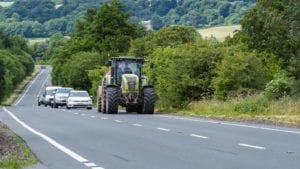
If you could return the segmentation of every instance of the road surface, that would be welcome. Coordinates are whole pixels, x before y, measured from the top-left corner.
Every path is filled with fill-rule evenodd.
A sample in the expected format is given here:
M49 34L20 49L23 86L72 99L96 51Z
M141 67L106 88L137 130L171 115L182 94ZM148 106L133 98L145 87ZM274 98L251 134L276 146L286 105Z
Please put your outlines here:
M37 107L37 97L42 91L45 85L49 85L51 79L50 75L51 69L47 68L41 72L29 85L12 107L0 108L0 120L6 124L15 132L24 139L40 161L43 168L50 169L300 169L300 130L250 124L215 121L196 118L189 118L165 115L164 114L148 115L126 114L110 115L97 113L96 110L67 110L63 108L57 109L41 106Z

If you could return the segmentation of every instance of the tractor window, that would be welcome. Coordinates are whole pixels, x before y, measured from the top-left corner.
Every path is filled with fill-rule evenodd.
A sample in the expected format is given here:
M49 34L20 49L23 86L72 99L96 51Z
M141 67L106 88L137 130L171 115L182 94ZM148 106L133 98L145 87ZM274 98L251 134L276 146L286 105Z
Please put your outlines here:
M119 61L117 66L117 71L118 77L120 77L124 74L135 74L139 76L140 72L140 64L134 61L126 60L121 60L123 61Z

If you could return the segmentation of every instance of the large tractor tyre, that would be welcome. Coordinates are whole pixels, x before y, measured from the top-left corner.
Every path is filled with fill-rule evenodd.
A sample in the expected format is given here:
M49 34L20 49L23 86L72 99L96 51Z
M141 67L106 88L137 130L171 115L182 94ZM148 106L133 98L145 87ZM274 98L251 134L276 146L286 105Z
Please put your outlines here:
M137 112L137 110L136 106L127 106L126 109L127 114L128 113Z
M114 87L108 87L106 90L106 110L108 114L117 114L118 112L118 107L120 98L119 89Z
M101 100L99 97L101 96L97 96L97 110L98 112L102 112L101 101Z
M138 107L138 113L141 114L154 114L155 102L155 95L154 88L147 88L143 89L143 96L142 101L143 99L142 105L141 103Z

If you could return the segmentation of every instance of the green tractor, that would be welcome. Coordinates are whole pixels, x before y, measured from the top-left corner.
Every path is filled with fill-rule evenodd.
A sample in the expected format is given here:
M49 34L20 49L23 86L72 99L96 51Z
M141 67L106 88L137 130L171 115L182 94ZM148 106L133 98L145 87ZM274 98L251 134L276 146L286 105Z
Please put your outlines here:
M149 85L149 81L147 77L142 74L142 66L145 62L144 58L124 57L114 57L109 60L107 65L111 66L109 71L105 75L102 81L102 85L98 87L97 98L97 108L98 112L106 113L111 114L117 114L119 105L126 108L126 112L136 112L139 114L153 114L155 105L155 94L153 86Z

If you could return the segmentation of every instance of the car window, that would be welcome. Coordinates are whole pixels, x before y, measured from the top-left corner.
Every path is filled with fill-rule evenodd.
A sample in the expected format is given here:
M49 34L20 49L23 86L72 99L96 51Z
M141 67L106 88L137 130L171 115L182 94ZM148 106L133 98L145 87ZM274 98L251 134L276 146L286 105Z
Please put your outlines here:
M70 97L89 97L89 94L86 92L71 92L70 95Z
M69 93L72 89L63 88L61 89L57 89L56 93Z
M48 95L53 96L54 94L53 95L53 90L46 90L46 95Z

